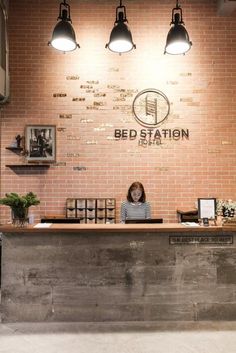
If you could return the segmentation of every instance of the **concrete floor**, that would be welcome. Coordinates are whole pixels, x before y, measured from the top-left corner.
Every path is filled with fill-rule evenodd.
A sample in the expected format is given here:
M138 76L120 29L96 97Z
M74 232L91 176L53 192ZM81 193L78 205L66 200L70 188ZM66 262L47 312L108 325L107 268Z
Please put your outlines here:
M236 353L236 322L221 322L219 323L205 322L203 323L92 323L26 323L0 324L0 353L111 353Z

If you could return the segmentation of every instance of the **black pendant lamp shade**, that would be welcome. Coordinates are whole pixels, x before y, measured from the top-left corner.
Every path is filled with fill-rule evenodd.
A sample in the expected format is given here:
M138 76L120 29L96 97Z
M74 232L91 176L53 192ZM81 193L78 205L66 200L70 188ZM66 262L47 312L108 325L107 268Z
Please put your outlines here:
M167 37L165 49L164 53L172 54L173 55L184 54L188 51L189 51L192 45L192 42L190 41L188 33L184 26L184 24L182 16L182 10L177 1L176 3L176 7L172 9L172 19L171 24L172 26L169 31Z
M76 49L78 47L80 47L78 43L76 43L76 38L74 30L71 24L72 22L70 16L70 7L66 2L65 0L60 4L59 13L59 15L57 20L60 20L56 25L53 31L52 38L52 39L48 44L55 48L56 49L65 52L72 51Z
M128 23L127 19L126 18L126 11L125 6L122 6L122 0L120 0L120 4L121 5L116 8L116 20L113 28L110 35L110 39L108 45L107 43L105 47L112 51L120 54L123 53L131 51L131 50L136 48L136 46L133 42L132 37L132 35L126 23Z

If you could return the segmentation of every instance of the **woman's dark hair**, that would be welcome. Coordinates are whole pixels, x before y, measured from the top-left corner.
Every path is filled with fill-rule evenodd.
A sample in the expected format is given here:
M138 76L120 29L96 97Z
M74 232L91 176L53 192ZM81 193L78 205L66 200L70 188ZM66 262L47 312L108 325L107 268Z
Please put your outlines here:
M141 197L139 201L139 202L144 203L146 200L146 196L144 188L142 184L143 183L137 182L133 182L135 183L132 183L128 190L127 199L129 202L133 202L133 199L131 195L131 192L136 189L140 189L142 193Z

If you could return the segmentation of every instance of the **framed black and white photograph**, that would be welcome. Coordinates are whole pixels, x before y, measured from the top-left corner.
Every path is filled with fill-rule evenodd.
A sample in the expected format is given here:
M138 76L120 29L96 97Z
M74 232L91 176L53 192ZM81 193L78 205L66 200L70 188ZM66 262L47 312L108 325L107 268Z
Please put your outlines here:
M39 161L52 162L56 160L56 125L27 125L25 132L25 147L27 154L27 160L33 162Z
M199 219L207 218L210 219L215 219L216 217L216 198L199 198L198 201L198 215Z

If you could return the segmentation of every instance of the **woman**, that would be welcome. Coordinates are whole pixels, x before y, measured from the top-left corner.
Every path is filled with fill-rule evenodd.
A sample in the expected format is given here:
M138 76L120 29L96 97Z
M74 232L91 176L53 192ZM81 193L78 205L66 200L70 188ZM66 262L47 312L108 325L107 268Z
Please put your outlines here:
M128 190L127 199L127 201L123 201L121 205L121 223L125 223L126 219L150 219L151 217L151 212L150 205L147 201L146 203L146 198L145 191L143 185L139 182L136 182L132 183Z

